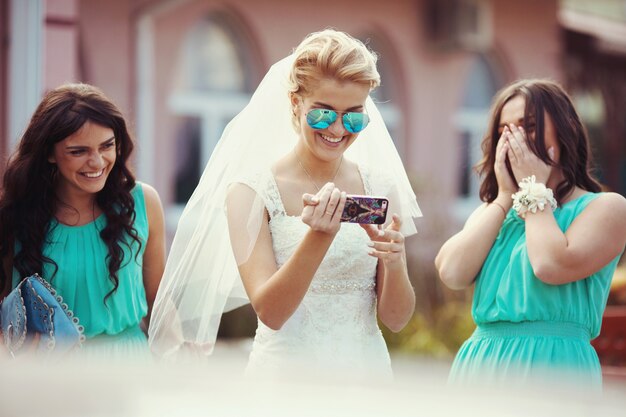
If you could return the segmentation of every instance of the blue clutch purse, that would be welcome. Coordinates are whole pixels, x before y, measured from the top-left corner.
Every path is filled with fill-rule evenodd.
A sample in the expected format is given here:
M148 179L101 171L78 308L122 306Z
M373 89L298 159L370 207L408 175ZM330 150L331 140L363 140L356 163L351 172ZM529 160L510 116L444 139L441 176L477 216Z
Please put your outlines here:
M83 332L84 328L79 323L79 319L75 317L62 298L51 285L37 274L35 274L22 280L17 286L2 302L0 309L0 321L5 344L12 355L17 354L24 345L25 341L36 333L42 334L37 351L43 353L64 353L80 347L85 339Z

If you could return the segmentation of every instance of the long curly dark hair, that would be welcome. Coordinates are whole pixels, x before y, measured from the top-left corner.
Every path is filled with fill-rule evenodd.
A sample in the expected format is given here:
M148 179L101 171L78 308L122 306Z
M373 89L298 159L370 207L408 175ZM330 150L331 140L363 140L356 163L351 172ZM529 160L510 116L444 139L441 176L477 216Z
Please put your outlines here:
M483 157L476 169L483 179L480 189L480 197L482 201L491 202L498 196L498 185L494 169L497 143L500 137L499 126L502 109L514 97L520 96L525 99L524 128L526 132L534 132L534 140L528 141L529 149L544 162L562 170L565 179L556 187L555 198L560 203L577 186L587 191L596 192L601 191L601 186L591 173L592 156L587 132L568 95L560 85L550 80L540 79L519 80L504 88L496 95L491 109L489 126L482 144ZM560 159L558 165L551 161L547 152L544 135L545 125L545 113L547 113L554 125L560 150ZM510 168L507 163L511 177L516 180Z
M123 245L130 246L129 238L141 245L135 226L134 200L130 192L135 185L135 178L126 164L134 146L124 119L118 108L98 88L85 84L65 84L47 93L35 111L15 153L9 159L3 178L3 186L0 196L0 257L3 261L3 266L0 270L0 289L6 291L11 285L11 268L15 268L22 277L41 272L44 262L53 264L56 271L59 267L54 261L44 256L42 250L51 221L61 203L57 198L55 181L57 166L49 161L54 145L78 131L88 121L113 130L115 138L117 157L103 189L96 194L96 203L103 212L107 220L105 228L99 233L108 248L107 256L109 276L114 288L105 296L104 301L117 290L119 283L117 273L123 261L124 255ZM15 242L20 244L20 250L14 255Z

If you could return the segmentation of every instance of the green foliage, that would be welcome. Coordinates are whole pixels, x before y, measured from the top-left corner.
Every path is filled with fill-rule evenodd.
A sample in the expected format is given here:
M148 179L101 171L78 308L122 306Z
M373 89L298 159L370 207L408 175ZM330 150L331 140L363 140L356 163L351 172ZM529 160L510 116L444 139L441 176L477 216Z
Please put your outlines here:
M461 345L473 332L475 325L471 317L471 307L468 302L447 302L432 312L432 319L428 320L422 313L416 313L402 331L398 333L394 333L380 325L390 350L395 350L403 352L441 358L449 358L454 356Z

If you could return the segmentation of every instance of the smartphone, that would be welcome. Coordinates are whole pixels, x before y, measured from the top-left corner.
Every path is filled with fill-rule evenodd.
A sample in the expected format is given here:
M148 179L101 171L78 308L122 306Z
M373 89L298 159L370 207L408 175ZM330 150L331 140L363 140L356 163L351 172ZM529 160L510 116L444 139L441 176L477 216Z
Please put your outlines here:
M368 224L385 224L387 213L389 203L387 198L382 197L378 197L358 195L348 195L347 197L345 206L341 218L341 222L346 222Z

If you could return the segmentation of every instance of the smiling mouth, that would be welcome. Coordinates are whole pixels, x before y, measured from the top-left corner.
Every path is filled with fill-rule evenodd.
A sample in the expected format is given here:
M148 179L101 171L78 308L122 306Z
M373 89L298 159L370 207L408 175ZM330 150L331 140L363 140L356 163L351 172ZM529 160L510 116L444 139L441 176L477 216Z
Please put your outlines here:
M320 134L320 136L326 141L335 144L341 142L341 139L342 141L343 137L336 138Z
M80 174L84 176L92 179L98 178L103 175L104 171L104 169L101 170L96 172L84 172Z

